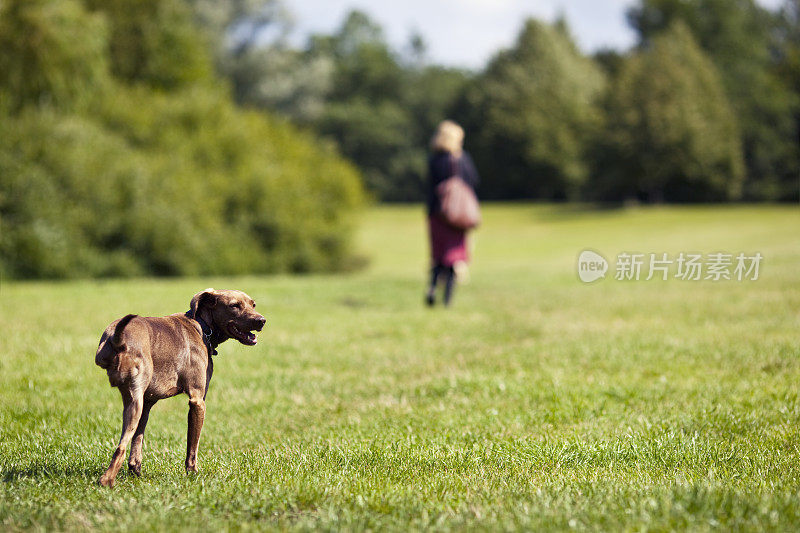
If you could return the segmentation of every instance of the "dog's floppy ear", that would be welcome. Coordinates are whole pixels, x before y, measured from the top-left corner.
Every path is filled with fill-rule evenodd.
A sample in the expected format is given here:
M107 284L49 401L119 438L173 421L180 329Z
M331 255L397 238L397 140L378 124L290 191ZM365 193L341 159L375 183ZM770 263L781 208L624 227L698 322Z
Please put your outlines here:
M208 288L194 295L190 302L190 309L189 314L191 318L195 318L198 311L203 305L207 305L213 307L216 303L215 289L211 288Z

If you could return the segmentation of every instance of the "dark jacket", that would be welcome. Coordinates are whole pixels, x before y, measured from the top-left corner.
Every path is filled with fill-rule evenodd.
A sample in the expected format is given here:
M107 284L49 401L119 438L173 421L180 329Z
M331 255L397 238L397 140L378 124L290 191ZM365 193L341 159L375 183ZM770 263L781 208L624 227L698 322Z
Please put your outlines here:
M439 211L439 198L436 191L437 186L442 182L454 175L458 175L475 191L479 183L479 176L472 159L467 152L462 152L461 156L457 159L448 152L435 152L430 157L428 163L427 204L428 214L431 215Z

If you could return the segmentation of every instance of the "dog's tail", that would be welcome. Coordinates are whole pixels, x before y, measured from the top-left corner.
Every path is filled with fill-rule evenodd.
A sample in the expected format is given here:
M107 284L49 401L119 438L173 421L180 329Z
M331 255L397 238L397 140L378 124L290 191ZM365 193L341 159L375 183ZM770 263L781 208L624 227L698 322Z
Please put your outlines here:
M110 340L112 346L117 353L125 349L125 345L122 339L122 334L124 329L130 321L134 318L138 316L134 314L128 314L119 321L116 326L113 335Z

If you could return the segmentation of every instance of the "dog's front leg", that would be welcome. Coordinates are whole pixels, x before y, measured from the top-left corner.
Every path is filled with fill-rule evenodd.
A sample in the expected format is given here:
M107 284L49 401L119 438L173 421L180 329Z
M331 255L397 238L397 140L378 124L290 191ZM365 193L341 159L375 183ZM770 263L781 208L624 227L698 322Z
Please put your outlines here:
M203 425L205 412L205 403L202 395L195 395L190 393L188 421L187 450L186 462L185 464L187 472L197 472L197 455L201 430Z

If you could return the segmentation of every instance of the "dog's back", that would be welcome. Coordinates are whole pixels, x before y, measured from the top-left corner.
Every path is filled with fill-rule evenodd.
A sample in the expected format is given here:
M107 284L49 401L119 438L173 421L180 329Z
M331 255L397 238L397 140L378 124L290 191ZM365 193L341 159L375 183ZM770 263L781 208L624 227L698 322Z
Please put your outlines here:
M191 367L189 360L193 353L198 357L207 359L206 351L199 328L182 313L163 317L143 317L136 315L128 315L110 324L103 333L95 357L95 363L106 371L111 385L115 387L134 381L151 393L160 397L167 397L178 393L179 374Z

